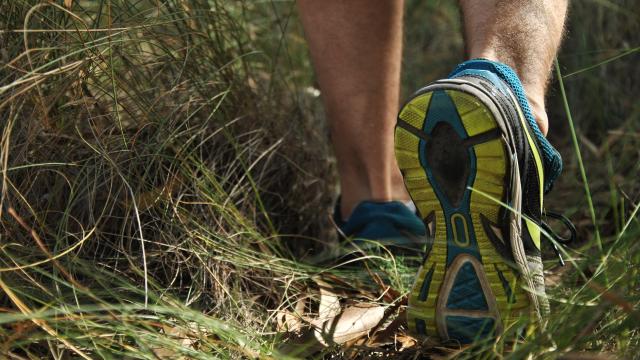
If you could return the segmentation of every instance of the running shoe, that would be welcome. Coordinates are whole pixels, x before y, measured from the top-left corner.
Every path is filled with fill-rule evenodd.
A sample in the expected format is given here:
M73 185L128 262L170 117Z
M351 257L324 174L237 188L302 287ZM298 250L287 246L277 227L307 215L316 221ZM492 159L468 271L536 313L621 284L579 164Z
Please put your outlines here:
M427 229L428 248L409 295L407 317L409 328L414 334L467 343L498 335L507 328L522 323L524 318L541 321L550 310L545 292L540 247L543 201L543 194L549 190L562 169L562 158L541 133L533 116L521 83L513 70L504 64L476 58L459 65L448 78L431 84L416 92L400 111L395 132L395 152L407 188Z
M340 202L338 201L335 208L333 219L337 227L343 248L349 252L367 253L371 250L382 249L388 250L395 255L417 255L424 252L426 241L426 229L421 219L416 215L415 210L403 202L397 201L380 202L374 201L363 201L356 206L346 221L340 212Z

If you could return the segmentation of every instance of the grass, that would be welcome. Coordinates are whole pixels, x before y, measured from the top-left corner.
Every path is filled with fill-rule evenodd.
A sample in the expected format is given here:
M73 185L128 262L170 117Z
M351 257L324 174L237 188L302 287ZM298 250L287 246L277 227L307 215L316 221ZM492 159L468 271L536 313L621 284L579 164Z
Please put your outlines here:
M336 189L334 164L304 42L293 2L263 2L207 0L73 1L71 5L21 0L0 3L0 354L9 358L285 358L305 349L302 345L285 348L281 344L296 341L277 332L278 311L289 309L322 279L335 290L367 302L389 304L390 311L400 307L414 269L381 253L370 260L371 273L383 273L383 278L315 265L310 261L335 239L329 218ZM445 349L416 344L397 352L398 344L382 345L363 342L320 350L316 357L455 356L462 358L561 358L604 357L637 358L640 347L640 266L637 166L640 107L634 96L640 90L637 34L640 28L633 0L573 2L567 36L550 89L551 138L565 157L566 171L547 201L547 207L564 211L578 226L580 242L566 251L567 267L558 269L550 249L546 249L553 313L547 330L513 346L515 328L497 342L481 342L465 349ZM463 57L457 8L439 0L424 4L416 0L407 2L404 94L444 74Z

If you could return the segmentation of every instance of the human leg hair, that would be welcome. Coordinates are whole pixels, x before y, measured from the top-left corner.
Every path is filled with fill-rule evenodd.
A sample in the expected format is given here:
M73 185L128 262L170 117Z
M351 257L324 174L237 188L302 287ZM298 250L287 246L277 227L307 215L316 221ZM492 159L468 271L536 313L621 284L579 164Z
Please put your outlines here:
M537 122L542 132L546 134L549 128L544 98L551 67L562 38L568 4L568 0L459 0L463 15L467 54L471 58L483 58L504 63L510 66L515 70L522 82Z
M393 133L399 100L400 76L402 41L402 21L403 1L337 0L298 0L298 6L319 84L329 123L331 136L337 159L342 195L342 214L347 217L355 205L364 200L390 201L408 199L394 155L393 142Z

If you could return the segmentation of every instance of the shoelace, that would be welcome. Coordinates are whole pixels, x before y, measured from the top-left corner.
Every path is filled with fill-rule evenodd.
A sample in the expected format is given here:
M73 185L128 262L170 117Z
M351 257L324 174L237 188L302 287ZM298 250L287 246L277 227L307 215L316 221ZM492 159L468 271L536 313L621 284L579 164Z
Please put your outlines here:
M542 221L541 224L542 229L550 236L553 240L548 239L552 246L561 266L565 266L565 262L559 249L557 244L563 245L567 245L576 240L577 236L577 232L575 227L571 221L568 218L561 214L554 212L546 211L544 217L553 219L558 220L569 230L570 235L567 237L563 237L557 234L546 222Z

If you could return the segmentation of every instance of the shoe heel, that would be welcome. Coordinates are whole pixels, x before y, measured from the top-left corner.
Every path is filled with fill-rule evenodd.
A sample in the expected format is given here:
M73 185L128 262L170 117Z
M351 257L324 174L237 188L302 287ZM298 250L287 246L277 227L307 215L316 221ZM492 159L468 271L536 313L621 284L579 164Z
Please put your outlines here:
M432 86L411 98L401 109L395 134L395 148L397 161L403 175L406 187L424 221L430 235L432 244L418 273L409 296L408 319L409 328L415 335L436 336L443 340L454 340L464 343L499 333L516 319L529 305L527 297L519 286L517 273L510 267L508 261L507 241L501 239L499 230L504 208L499 204L506 196L509 168L509 152L494 114L481 98L460 89L455 85Z

